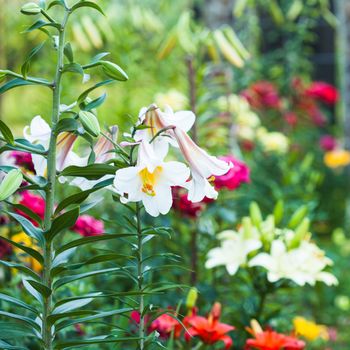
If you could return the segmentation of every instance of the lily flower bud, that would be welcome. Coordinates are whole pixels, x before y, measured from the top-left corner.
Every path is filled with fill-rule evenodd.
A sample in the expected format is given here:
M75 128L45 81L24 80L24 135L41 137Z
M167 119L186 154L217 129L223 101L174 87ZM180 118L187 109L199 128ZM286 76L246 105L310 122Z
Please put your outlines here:
M20 186L23 180L23 176L21 171L18 169L13 169L7 174L3 180L0 185L0 201L2 201L6 199L14 193Z
M36 15L40 13L41 13L41 9L39 5L33 2L31 2L22 6L21 11L23 14L30 15Z
M115 80L121 81L125 81L129 79L128 75L125 73L123 69L116 64L112 62L108 61L99 61L100 66L101 65L104 72L107 76Z
M100 133L100 128L99 123L96 117L93 113L86 111L80 111L79 114L79 118L86 131L92 135L93 136L97 137Z

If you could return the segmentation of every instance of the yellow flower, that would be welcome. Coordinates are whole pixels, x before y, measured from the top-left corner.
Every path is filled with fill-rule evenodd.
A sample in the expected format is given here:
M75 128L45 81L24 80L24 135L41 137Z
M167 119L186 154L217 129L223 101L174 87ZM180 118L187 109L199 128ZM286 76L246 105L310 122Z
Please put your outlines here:
M42 265L35 259L24 252L20 249L14 246L13 251L19 259L21 261L29 267L34 271L38 273L42 272ZM30 237L23 232L21 232L11 237L14 242L19 243L27 247L34 249L38 251L40 249L39 248Z
M293 322L296 334L297 335L302 336L306 339L312 341L319 339L328 340L329 338L327 327L323 325L319 325L311 321L309 321L302 317L299 316L294 318Z
M278 132L270 132L265 129L265 128L262 127L258 129L257 134L258 139L263 148L265 152L269 152L281 154L285 154L288 151L289 147L289 141L287 137L282 133Z
M349 165L350 163L350 152L342 149L337 149L332 151L326 152L324 158L324 162L328 167L333 168L343 167Z

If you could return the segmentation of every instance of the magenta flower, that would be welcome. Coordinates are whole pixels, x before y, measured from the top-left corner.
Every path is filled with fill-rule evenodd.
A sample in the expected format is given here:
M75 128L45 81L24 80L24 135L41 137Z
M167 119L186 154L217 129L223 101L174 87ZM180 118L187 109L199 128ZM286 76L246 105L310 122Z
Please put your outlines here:
M250 183L250 170L246 164L238 160L232 156L230 155L219 158L227 162L232 162L233 166L226 174L220 176L216 176L214 182L216 190L217 189L227 188L229 190L234 190L241 186L242 183Z
M319 141L319 144L322 150L326 151L330 151L334 150L337 146L337 141L333 136L329 135L325 135L321 137Z
M72 230L85 237L92 236L100 235L103 234L104 230L104 224L102 221L98 220L91 216L87 215L81 215L78 219L75 224L72 228Z
M15 164L28 170L32 172L35 172L31 154L27 152L16 151L12 151L10 154L11 157L15 159Z
M339 98L339 94L336 88L332 85L324 82L316 81L315 80L306 90L306 95L316 99L330 105L334 105L338 100Z
M25 191L21 192L21 199L18 203L28 208L36 214L42 219L44 219L45 211L45 201L41 196L37 195L34 194L28 191ZM39 226L39 223L35 221L26 214L20 210L16 210L18 213L25 217L32 222L35 226Z

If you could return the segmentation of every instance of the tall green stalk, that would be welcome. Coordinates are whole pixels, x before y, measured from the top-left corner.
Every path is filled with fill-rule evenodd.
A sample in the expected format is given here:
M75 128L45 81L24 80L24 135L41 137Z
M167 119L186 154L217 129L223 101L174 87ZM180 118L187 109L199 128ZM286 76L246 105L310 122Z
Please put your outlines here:
M61 92L61 81L64 63L64 52L66 25L71 11L66 7L64 18L60 27L57 54L57 59L56 72L53 84L53 97L51 123L51 134L47 159L47 185L45 190L46 196L46 201L44 221L44 228L46 232L51 229L52 219L54 209L55 197L56 167L56 157L57 137L56 128L59 118L59 111ZM42 338L44 343L44 350L53 350L52 342L53 344L52 328L48 322L48 318L52 311L52 295L43 298ZM45 243L44 252L44 263L42 280L43 284L51 290L52 289L51 270L53 255L53 248L52 241L50 241Z
M142 233L141 212L141 208L140 203L136 203L136 208L137 230L137 269L138 289L140 293L139 304L140 323L139 324L139 335L140 339L139 346L139 350L144 350L145 325L144 310L143 282L143 245L142 238L143 240Z

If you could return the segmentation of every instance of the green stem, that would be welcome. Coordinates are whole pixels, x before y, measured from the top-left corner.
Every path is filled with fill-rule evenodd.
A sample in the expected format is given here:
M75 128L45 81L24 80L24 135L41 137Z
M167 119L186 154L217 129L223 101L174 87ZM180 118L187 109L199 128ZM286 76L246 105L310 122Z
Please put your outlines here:
M139 292L143 293L143 250L142 235L141 212L141 208L140 203L136 203L136 208L137 230L137 244L138 248L137 257L137 268L138 288ZM145 326L145 319L143 314L144 310L144 298L143 294L140 294L139 305L140 320L139 327L139 335L140 339L139 346L139 350L144 350Z
M141 212L141 207L140 203L136 203L136 209L137 231L137 272L138 288L139 292L143 293L143 267L142 263L143 259L142 235ZM140 350L143 350L145 346L145 319L143 313L145 305L144 298L143 294L140 294L139 306L140 320L139 328L140 346Z
M71 11L67 10L64 17L59 35L59 40L56 71L53 87L53 100L52 111L51 128L52 128L48 153L47 162L47 185L45 190L46 196L46 201L44 223L44 228L46 232L51 229L52 219L54 210L55 196L56 168L56 153L57 135L55 130L59 119L59 111L61 92L61 83L64 61L64 55L65 33L66 25ZM50 316L52 309L52 295L44 297L43 304L42 327L42 337L44 344L44 350L53 350L53 342L52 329L48 321L48 317ZM53 255L53 249L52 242L46 242L44 248L44 265L42 283L51 290L52 285L51 274L51 270Z

